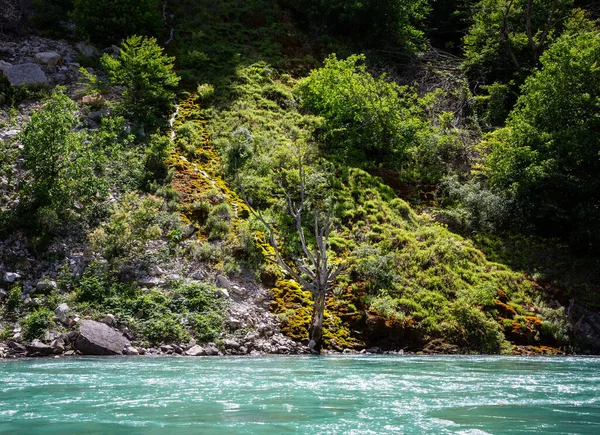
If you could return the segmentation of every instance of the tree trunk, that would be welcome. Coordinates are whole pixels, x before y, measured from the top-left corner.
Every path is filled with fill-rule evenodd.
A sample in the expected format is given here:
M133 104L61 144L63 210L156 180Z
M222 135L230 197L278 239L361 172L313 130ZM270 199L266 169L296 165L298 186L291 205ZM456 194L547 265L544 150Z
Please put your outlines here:
M323 323L325 304L325 292L319 292L314 298L313 311L310 329L310 338L311 342L309 346L314 352L320 353L321 348L322 334Z

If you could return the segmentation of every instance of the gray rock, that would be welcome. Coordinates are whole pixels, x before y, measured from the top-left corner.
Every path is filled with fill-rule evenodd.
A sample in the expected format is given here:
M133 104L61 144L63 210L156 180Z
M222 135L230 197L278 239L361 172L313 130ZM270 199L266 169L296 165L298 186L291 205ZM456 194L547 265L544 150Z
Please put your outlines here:
M51 67L58 65L62 61L62 57L57 53L53 51L49 51L47 52L40 52L35 55L36 60L40 63Z
M173 352L174 349L173 346L169 345L162 345L161 347L160 345L160 350L165 353Z
M217 275L216 279L217 285L218 287L223 288L229 290L231 289L231 283L227 277L223 275Z
M240 348L240 344L236 341L231 339L226 339L222 341L226 349L238 349Z
M2 300L8 297L9 293L3 289L0 289L0 300Z
M131 345L128 339L123 336L120 332L111 328L107 325L103 323L90 320L82 320L79 334L74 344L75 349L86 355L109 355L122 354L124 349Z
M0 72L2 72L2 73L8 69L9 68L13 66L12 64L2 60L0 60Z
M12 129L11 130L5 131L0 133L0 139L5 140L10 140L16 137L20 132L20 130Z
M233 329L238 329L242 326L242 322L240 320L233 318L232 318L227 321L227 322L229 326Z
M245 342L254 341L259 338L259 333L255 331L250 331L245 335L244 340Z
M218 288L217 290L223 297L228 298L230 297L230 295L226 288Z
M219 355L220 352L217 346L213 343L209 343L205 348L205 351L207 355L209 355L214 356Z
M70 320L68 316L70 309L66 303L61 303L55 310L55 314L58 320L62 323L66 325L70 325Z
M269 337L273 335L275 333L274 332L273 328L269 325L262 323L258 326L257 330L259 333L265 337Z
M235 285L230 285L232 286L228 289L232 292L238 295L245 295L246 293L246 289L242 287Z
M101 318L101 322L109 326L110 326L114 325L116 320L115 316L111 314L107 314L102 320Z
M42 293L51 291L57 289L57 284L54 280L44 279L39 281L36 285L35 290Z
M206 352L204 348L198 345L195 345L189 349L185 352L186 355L191 356L199 356L206 355Z
M50 346L52 349L54 354L60 354L64 352L65 350L65 345L64 341L60 338L57 338L51 342Z
M125 347L123 354L130 356L136 356L140 354L138 350L135 347L131 346L129 346Z
M9 283L13 283L21 278L21 275L17 273L13 272L6 272L3 277L4 281Z
M40 66L34 63L25 63L23 64L15 65L5 70L4 73L12 86L20 87L22 86L35 87L48 85L48 79L40 67Z
M53 353L53 348L50 346L43 343L39 340L35 340L30 344L26 344L25 347L27 351L27 356L47 356Z
M156 266L151 266L149 269L149 274L154 277L162 276L164 273L164 272L161 267L154 265Z
M139 285L146 288L153 288L158 286L162 283L160 279L156 277L150 277L146 278L143 278L139 280L138 281L138 285Z

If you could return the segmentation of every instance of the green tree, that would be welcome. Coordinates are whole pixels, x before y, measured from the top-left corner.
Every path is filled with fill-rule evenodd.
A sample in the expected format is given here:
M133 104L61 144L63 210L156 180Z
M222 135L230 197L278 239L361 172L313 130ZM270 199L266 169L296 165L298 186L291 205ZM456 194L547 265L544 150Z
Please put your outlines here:
M77 201L79 210L88 205L94 195L105 187L96 176L96 165L93 151L84 140L83 134L72 131L78 122L75 103L64 93L64 89L58 87L41 109L34 113L31 119L18 137L23 145L24 168L29 172L24 181L21 192L24 207L37 213L38 225L46 221L49 226L56 220L68 216Z
M122 109L128 117L150 127L162 124L167 113L174 106L175 90L180 80L173 70L174 58L165 55L155 39L138 36L133 36L122 42L119 56L114 58L106 54L100 60L108 72L111 83L124 86Z
M76 24L76 29L80 36L98 44L114 44L131 35L140 34L151 36L157 36L160 31L162 23L158 0L74 0L74 8L73 17Z
M376 79L367 71L364 63L365 57L355 55L340 61L333 55L326 59L324 67L313 71L309 76L298 83L296 90L301 97L303 106L322 116L325 120L322 136L327 146L327 152L358 165L383 164L393 166L406 161L409 147L416 141L417 134L424 124L417 115L416 95L407 87L401 87L394 83L387 81L384 76Z
M472 79L482 80L484 85L498 81L505 84L536 66L542 53L563 31L567 18L572 15L573 0L481 0L475 8L474 21L464 39L464 47L467 72Z
M600 223L600 107L600 35L596 30L573 35L565 35L558 39L540 59L542 68L525 81L522 94L505 127L488 137L487 144L490 152L485 162L489 169L488 178L491 185L500 188L509 196L515 199L527 218L538 230L560 235L569 235L587 248L598 249L600 238L597 228Z

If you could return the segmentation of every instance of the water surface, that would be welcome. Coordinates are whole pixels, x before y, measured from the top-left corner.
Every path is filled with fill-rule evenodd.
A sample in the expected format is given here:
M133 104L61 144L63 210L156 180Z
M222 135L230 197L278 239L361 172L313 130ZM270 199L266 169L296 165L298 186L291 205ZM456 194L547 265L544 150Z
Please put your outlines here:
M365 434L386 433L457 433L465 434L536 433L600 434L600 358L564 358L372 356L270 357L255 358L233 357L211 358L91 358L0 361L0 433L79 434L143 434L216 433L222 434L337 433Z

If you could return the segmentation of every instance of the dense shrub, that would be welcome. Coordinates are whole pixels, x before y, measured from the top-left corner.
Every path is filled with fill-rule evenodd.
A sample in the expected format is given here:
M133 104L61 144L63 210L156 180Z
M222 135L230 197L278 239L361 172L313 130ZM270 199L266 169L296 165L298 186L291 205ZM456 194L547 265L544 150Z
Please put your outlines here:
M31 314L26 317L23 323L23 335L27 340L31 340L42 337L44 333L52 324L52 320L54 313L48 309L43 307L35 309Z
M121 108L128 118L135 120L151 128L165 124L167 112L174 106L175 89L180 79L173 71L174 58L165 55L155 39L138 36L131 36L122 43L118 58L114 58L106 54L102 57L101 61L109 76L111 83L124 86L123 98Z
M326 153L343 159L345 163L362 164L369 162L393 167L406 161L409 149L417 140L417 135L426 125L415 113L418 109L415 95L408 87L401 87L383 77L375 79L366 69L364 56L352 56L345 60L338 60L334 54L326 59L324 67L313 71L308 77L299 81L296 90L301 97L302 105L320 115L326 120L322 134L327 146Z

